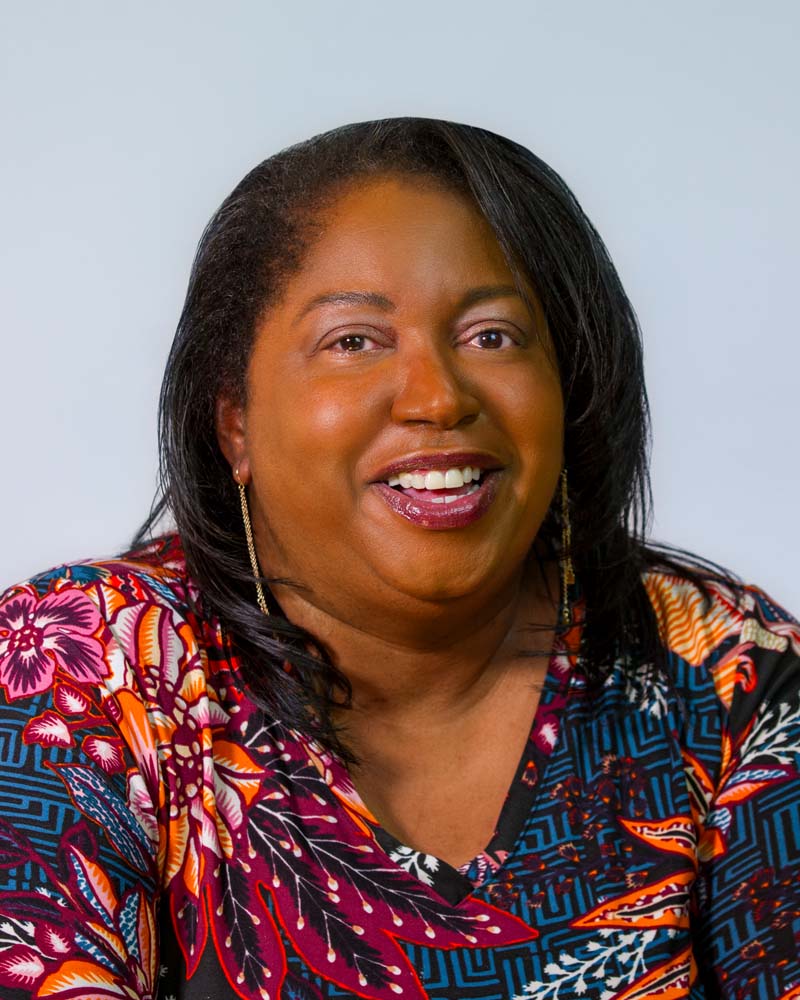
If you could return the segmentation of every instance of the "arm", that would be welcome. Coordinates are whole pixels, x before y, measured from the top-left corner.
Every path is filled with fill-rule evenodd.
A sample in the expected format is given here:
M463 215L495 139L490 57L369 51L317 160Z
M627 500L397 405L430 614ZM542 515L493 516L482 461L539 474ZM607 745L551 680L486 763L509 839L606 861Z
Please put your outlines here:
M158 884L157 783L141 769L141 756L124 736L127 723L110 683L121 667L106 620L99 572L97 580L41 579L8 591L0 600L0 993L11 1000L37 996L148 997L154 995L157 971L156 897Z
M707 996L776 998L800 996L800 727L800 627L756 590L745 595L746 612L741 633L713 668L718 689L730 691L729 728L723 737L722 771L704 804L699 848L700 862L697 891L696 958Z

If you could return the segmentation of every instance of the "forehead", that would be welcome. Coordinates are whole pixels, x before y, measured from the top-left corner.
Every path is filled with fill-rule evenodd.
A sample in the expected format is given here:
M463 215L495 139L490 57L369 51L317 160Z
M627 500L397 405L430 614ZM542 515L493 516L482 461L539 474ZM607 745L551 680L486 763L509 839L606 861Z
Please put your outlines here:
M296 274L287 282L283 298L285 304L314 292L360 287L397 292L413 289L419 293L445 292L452 286L454 294L466 285L513 282L511 271L490 225L467 196L446 189L433 181L391 176L354 180L331 201L314 220L315 235Z

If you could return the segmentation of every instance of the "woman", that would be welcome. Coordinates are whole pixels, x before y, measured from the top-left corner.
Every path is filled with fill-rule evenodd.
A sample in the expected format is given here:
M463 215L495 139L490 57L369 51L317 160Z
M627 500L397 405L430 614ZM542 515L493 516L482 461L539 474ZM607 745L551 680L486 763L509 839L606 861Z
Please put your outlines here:
M62 567L8 591L0 606L0 675L4 734L0 983L8 997L481 998L800 996L798 851L800 727L799 626L760 592L698 563L645 546L647 412L637 324L603 244L561 180L526 149L481 129L429 120L397 119L347 126L284 151L255 168L223 203L201 240L162 392L162 496L130 553L117 560ZM173 516L178 533L156 534L164 513Z

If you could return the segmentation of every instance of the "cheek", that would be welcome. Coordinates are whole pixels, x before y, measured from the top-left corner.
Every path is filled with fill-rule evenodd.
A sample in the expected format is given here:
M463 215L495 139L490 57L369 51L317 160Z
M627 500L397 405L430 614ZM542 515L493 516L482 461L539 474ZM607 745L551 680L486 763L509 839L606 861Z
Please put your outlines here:
M525 520L539 521L545 514L555 493L563 460L564 407L560 384L556 377L544 377L540 375L514 395L508 412L512 421L508 432L515 440L520 463L516 489Z
M523 454L548 455L555 453L560 457L563 445L564 406L560 383L555 373L547 369L533 369L517 379L509 379L505 384L504 407L507 423Z
M314 384L293 388L288 380L281 386L275 386L271 393L260 393L253 401L252 413L248 417L248 451L253 456L254 476L266 480L265 485L270 487L278 475L283 483L293 482L305 494L317 484L326 485L334 477L340 483L363 446L364 419L367 408L359 397Z
M337 442L346 447L349 438L356 436L360 421L365 412L365 408L358 395L353 395L337 387L314 385L304 391L298 409L302 409L303 413L298 430L312 445L315 441L325 442L329 446Z
M560 384L556 382L551 381L538 392L532 401L529 424L532 433L537 435L538 439L545 441L560 453L563 445L564 407Z

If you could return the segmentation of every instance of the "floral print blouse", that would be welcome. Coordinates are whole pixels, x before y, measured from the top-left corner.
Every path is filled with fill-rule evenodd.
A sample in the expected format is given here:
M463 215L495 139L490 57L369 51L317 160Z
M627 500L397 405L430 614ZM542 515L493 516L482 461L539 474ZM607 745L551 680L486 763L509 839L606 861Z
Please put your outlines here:
M527 746L489 846L461 870L395 841L368 812L338 759L262 712L249 698L215 620L205 617L174 536L123 560L65 566L8 590L0 600L0 995L5 998L318 1000L337 997L415 1000L643 1000L647 998L800 998L800 626L754 587L739 596L714 583L708 603L690 582L654 572L644 579L670 659L664 681L651 682L644 663L617 663L601 691L588 694L579 661L555 649Z

